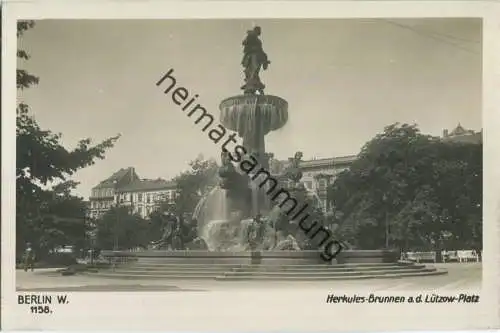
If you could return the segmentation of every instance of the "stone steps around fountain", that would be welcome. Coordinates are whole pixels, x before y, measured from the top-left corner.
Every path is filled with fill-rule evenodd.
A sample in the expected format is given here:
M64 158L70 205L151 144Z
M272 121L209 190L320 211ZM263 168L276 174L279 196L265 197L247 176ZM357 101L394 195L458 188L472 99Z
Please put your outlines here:
M128 272L148 272L162 274L160 273L179 272L187 272L185 273L196 272L216 273L220 274L237 269L237 267L229 267L225 268L217 267L203 267L199 268L195 267L181 267L177 266L173 267L146 267L124 266L119 266L114 269L109 269L114 271L121 272L127 271Z
M337 271L333 270L329 271L308 271L304 272L296 271L291 272L289 271L255 271L249 270L239 271L225 272L223 276L293 276L351 276L375 274L377 275L384 274L402 273L423 272L432 272L436 270L435 268L420 268L416 269L410 268L403 268L395 270L393 269L377 269L361 271L356 270L348 271Z
M244 281L248 280L273 281L277 280L288 281L307 281L330 280L346 280L369 279L394 278L417 277L421 276L440 275L448 273L443 270L425 270L423 271L397 272L387 272L384 274L359 274L361 273L346 275L347 274L325 275L304 275L300 276L294 275L248 275L236 276L232 275L228 276L224 275L215 275L203 273L201 274L192 274L186 275L184 271L180 274L166 273L159 275L147 275L139 273L129 274L121 274L116 272L96 273L87 274L97 276L100 278L125 279L133 279L137 280L150 279L177 279L184 280L186 279L201 280L207 279L221 281Z
M187 258L174 258L170 257L160 258L162 257L154 258L140 258L134 263L148 265L148 264L157 265L170 265L174 264L183 265L198 265L203 266L224 265L231 266L251 264L252 259L249 255L248 257L227 257ZM291 265L326 265L318 258L314 258L312 261L311 258L262 258L261 261L263 264L276 265L282 264Z
M343 264L335 263L312 263L309 261L305 263L301 263L297 264L292 262L290 263L286 261L280 261L282 262L272 263L263 262L260 266L278 267L278 266L310 268L329 267L345 268L354 267L375 267L401 265L410 265L413 263L405 262L372 263L347 263ZM186 262L180 262L165 260L160 260L163 258L158 258L158 260L141 260L128 262L136 266L147 267L172 267L176 266L183 267L187 267L191 266L194 267L225 267L248 266L248 263L240 264L236 264L221 262L214 262L209 263L205 262L199 263L190 261Z
M139 280L146 279L174 279L183 280L187 279L204 280L213 280L220 276L224 276L219 272L215 273L203 272L190 273L182 272L178 273L166 272L159 274L148 275L143 272L134 272L126 273L119 271L115 271L107 270L105 271L101 271L97 273L85 273L86 276L102 278L123 279L127 280L130 279L135 279Z
M265 265L257 266L247 265L230 267L223 265L212 267L197 267L197 265L163 265L159 267L148 266L144 267L127 264L89 274L94 276L114 278L134 279L214 279L221 280L276 279L308 280L323 279L346 279L370 276L415 276L443 274L432 267L428 267L424 265L403 263L395 263L391 264L364 264L332 265L310 265L306 268L299 265L283 265L277 266Z
M271 281L279 280L286 281L307 281L330 280L349 280L372 279L391 279L411 277L418 277L440 275L447 274L447 272L443 270L433 270L427 271L396 272L392 272L384 274L369 274L347 275L338 275L320 276L316 275L312 276L311 275L303 276L263 276L259 275L239 276L220 276L216 277L216 280L221 281L244 281L248 280Z
M241 265L236 265L232 264L222 265L214 264L210 265L188 264L163 264L159 265L153 264L141 264L127 264L117 265L118 268L126 267L135 269L154 270L173 270L177 269L190 270L200 270L198 269L207 270L214 270L225 271L230 270L233 268L241 267Z
M338 262L326 263L319 256L317 251L272 251L252 253L248 252L171 251L151 251L139 252L117 251L108 251L107 255L110 259L117 258L121 264L117 264L114 268L101 270L90 275L113 278L138 279L196 279L243 280L253 279L266 280L327 280L387 277L421 276L447 273L439 272L433 268L418 264L397 261L397 252L382 250L362 250L358 251L345 251Z
M128 267L121 267L109 270L115 274L130 275L130 274L153 275L162 275L166 274L183 275L212 275L237 276L247 276L251 275L268 276L295 276L344 275L377 274L384 274L400 272L402 273L420 271L434 271L436 268L424 267L411 267L383 268L384 267L361 270L338 270L334 269L320 270L290 270L284 269L240 268L236 268L226 271L215 269L184 269L178 268L170 270L145 270L140 268Z
M108 271L107 274L111 273L117 275L129 275L160 276L168 275L179 276L221 276L234 277L238 276L245 277L251 276L270 277L286 277L290 276L297 277L324 276L349 276L368 275L372 274L381 275L399 273L424 272L430 272L435 271L435 269L428 268L424 269L410 269L388 270L353 271L312 271L306 272L268 271L234 271L226 272L202 270L192 271L181 270L173 271L154 271L132 270L123 269L111 271Z
M267 272L271 272L276 271L304 273L313 272L358 272L380 270L389 270L393 271L406 270L408 269L413 270L423 269L427 267L424 265L402 265L394 264L392 265L377 265L379 266L372 265L364 267L362 266L339 266L335 265L319 267L312 267L290 266L280 266L276 267L270 266L259 266L251 267L253 266L244 267L246 266L234 268L233 271L246 271Z
M155 264L130 264L118 265L115 270L164 272L175 271L200 271L213 272L240 271L271 272L275 271L294 272L341 272L378 270L382 269L387 270L416 269L425 268L425 265L415 265L401 264L393 263L395 264L363 265L253 265L215 265L209 266L173 264L153 265Z

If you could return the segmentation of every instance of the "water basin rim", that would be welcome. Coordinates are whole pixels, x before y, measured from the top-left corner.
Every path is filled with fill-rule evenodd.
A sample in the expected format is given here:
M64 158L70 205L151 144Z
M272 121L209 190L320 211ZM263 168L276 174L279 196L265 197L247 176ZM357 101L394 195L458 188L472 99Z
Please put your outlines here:
M129 251L123 251L103 250L102 255L110 257L168 257L177 258L181 257L202 258L219 258L224 257L228 258L247 257L253 256L251 251L225 251L221 252L217 251L192 250L180 251L157 250ZM272 251L257 251L261 256L270 258L275 257L280 258L284 257L293 258L304 258L316 256L321 252L319 251L310 250L290 251ZM344 250L341 256L349 258L364 257L375 257L398 254L398 251L394 250Z
M220 107L221 107L226 103L230 101L241 101L247 99L253 99L257 98L258 99L262 99L278 101L283 104L288 105L288 102L283 98L278 96L272 95L245 95L241 94L243 95L238 95L226 98L220 102Z

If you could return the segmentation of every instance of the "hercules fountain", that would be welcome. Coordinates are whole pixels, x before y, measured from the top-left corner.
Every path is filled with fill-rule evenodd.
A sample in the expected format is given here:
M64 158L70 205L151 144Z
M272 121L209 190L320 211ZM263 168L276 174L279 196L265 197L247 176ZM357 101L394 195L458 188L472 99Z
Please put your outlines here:
M282 279L313 280L415 276L445 273L433 268L409 263L398 262L399 252L388 250L362 250L345 248L332 260L326 261L321 257L319 247L298 226L296 221L287 216L268 193L268 186L259 187L252 177L233 164L235 160L230 151L222 151L219 173L219 186L215 187L198 203L192 218L197 224L198 238L187 246L188 250L172 250L166 243L172 231L166 230L164 235L151 249L137 252L123 251L103 251L103 255L115 263L112 269L100 270L96 275L120 278L208 278L222 280L236 280L255 279L259 280ZM220 104L220 122L228 129L236 132L242 138L246 156L252 156L264 170L269 170L269 158L273 155L265 152L265 135L285 126L288 120L288 103L284 98L264 93L265 87L260 78L260 70L267 70L271 62L262 47L260 26L248 31L243 43L243 58L241 63L244 69L243 94L224 99ZM287 186L286 190L298 201L307 202L311 216L321 210L320 203L315 193L306 189L300 181L302 175L300 168L302 153L298 152L283 173L272 176Z

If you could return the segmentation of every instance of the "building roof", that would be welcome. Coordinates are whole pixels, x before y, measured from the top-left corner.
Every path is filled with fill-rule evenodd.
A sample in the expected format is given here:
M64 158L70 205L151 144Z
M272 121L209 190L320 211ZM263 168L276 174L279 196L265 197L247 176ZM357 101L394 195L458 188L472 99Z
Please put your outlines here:
M459 123L455 129L451 131L450 136L460 135L467 134L471 131L467 130Z
M133 182L125 186L118 188L116 191L121 193L126 192L144 192L162 190L176 189L176 183L172 181L168 181L160 178L153 180L148 179L138 180Z
M460 135L451 135L443 138L444 141L451 142L473 143L479 144L482 143L482 132L477 132L475 133L466 134Z
M443 140L448 141L459 142L478 143L482 143L482 130L478 132L464 128L460 123L448 134L447 130L444 130Z
M351 164L352 162L356 160L357 156L355 155L350 155L346 156L327 158L316 159L301 161L300 166L302 168L312 168L316 167L347 165Z
M129 167L127 168L122 168L103 181L98 184L98 185L94 187L95 189L104 188L114 187L116 182L120 181L123 177L127 176L130 173L134 173L134 169L133 167Z
M350 155L346 156L327 158L323 158L307 160L300 161L300 168L307 168L324 167L333 166L348 165L352 163L357 157L357 155ZM282 161L284 166L288 166L291 161Z
M300 162L300 169L305 170L328 168L327 169L339 167L348 167L357 159L357 155L349 155L347 156L336 157L328 158L322 158L318 159L306 160ZM279 174L284 171L291 164L291 159L287 161L271 160L270 163L270 171L274 174Z

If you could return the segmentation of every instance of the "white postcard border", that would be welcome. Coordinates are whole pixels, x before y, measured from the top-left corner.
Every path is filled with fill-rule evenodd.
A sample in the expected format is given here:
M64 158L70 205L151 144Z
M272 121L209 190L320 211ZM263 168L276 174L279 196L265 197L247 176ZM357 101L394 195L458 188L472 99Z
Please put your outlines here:
M498 207L500 194L499 187L500 113L500 5L485 1L400 1L286 2L279 1L237 2L190 1L186 2L83 2L39 1L35 3L4 3L4 18L2 96L2 316L4 329L68 329L89 330L108 329L139 330L160 329L165 330L246 331L283 329L297 331L367 330L436 329L473 329L498 327L500 311L499 285L500 277L499 214ZM273 298L266 298L266 292L235 290L229 292L135 293L95 293L87 292L69 293L70 305L57 307L51 316L35 316L16 302L14 262L15 256L15 123L16 88L15 84L16 57L15 18L28 19L53 18L93 18L97 19L114 18L281 18L289 18L462 17L483 17L484 50L483 87L484 165L484 217L483 291L480 305L425 305L425 311L419 308L423 305L328 305L323 302L329 290L305 290L299 294L273 291Z

